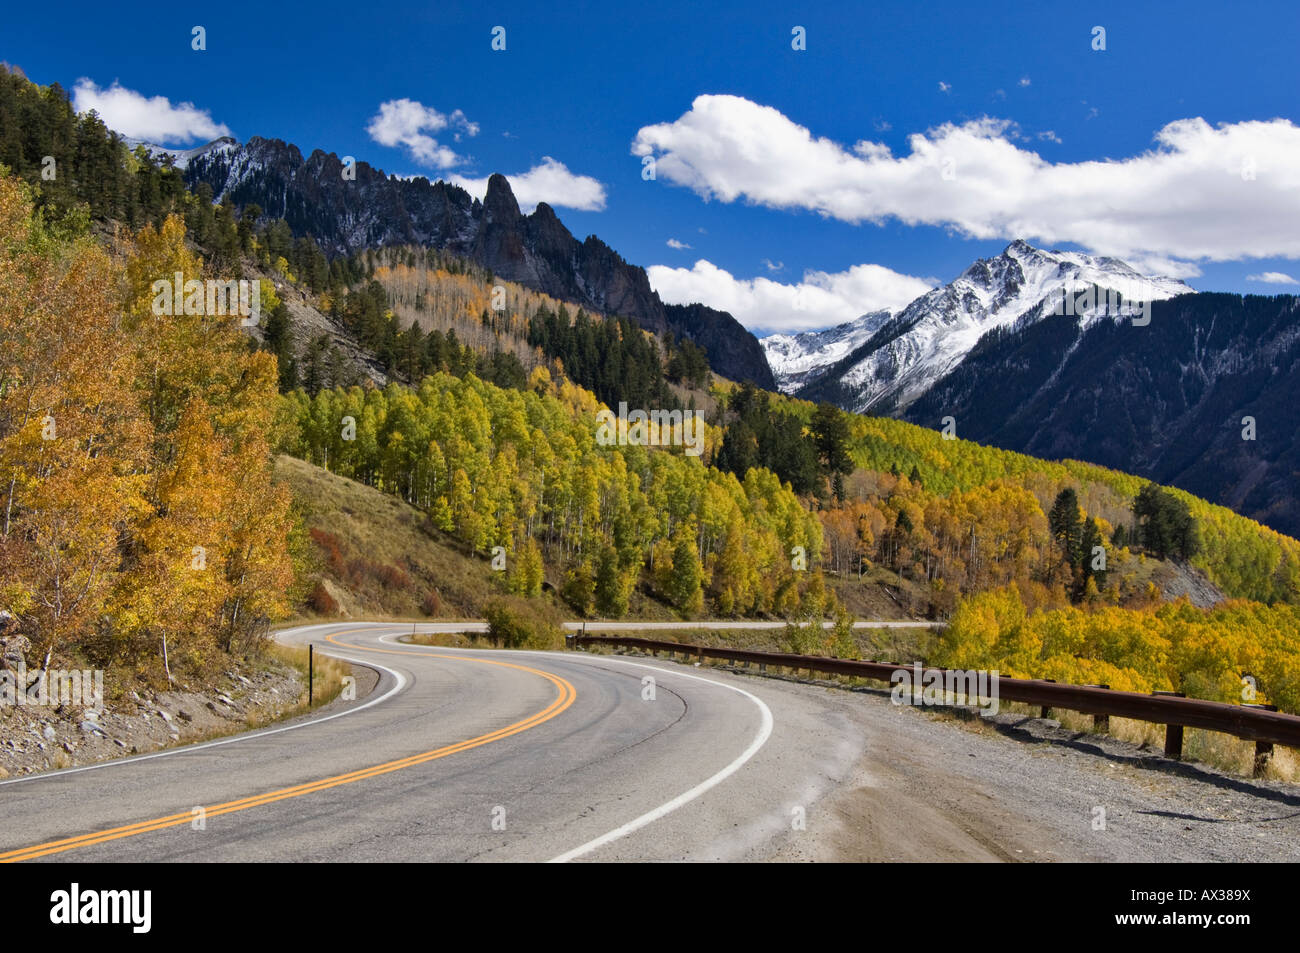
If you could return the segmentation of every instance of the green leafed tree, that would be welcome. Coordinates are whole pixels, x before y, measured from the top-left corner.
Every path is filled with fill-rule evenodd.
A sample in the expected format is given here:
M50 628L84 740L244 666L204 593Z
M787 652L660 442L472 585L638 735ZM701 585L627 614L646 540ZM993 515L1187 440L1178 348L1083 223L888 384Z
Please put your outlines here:
M700 611L702 603L702 570L692 524L679 529L674 541L672 553L672 570L669 580L669 599L680 612L688 616Z

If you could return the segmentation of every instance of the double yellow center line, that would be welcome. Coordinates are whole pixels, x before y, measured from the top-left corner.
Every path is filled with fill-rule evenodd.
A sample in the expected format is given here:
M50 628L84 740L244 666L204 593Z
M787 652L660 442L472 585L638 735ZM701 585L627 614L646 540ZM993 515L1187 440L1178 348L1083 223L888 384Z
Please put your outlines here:
M567 680L542 670L508 662L441 654L404 652L400 650L368 648L346 645L351 650L422 656L495 665L516 669L543 677L557 688L557 697L543 709L524 719L489 733L418 754L346 773L225 803L204 807L204 816L208 818L238 812L364 780L425 763L513 736L552 719L572 705L577 693ZM28 860L190 823L194 817L192 809L187 811L119 827L0 853L0 864ZM325 640L340 646L331 635Z

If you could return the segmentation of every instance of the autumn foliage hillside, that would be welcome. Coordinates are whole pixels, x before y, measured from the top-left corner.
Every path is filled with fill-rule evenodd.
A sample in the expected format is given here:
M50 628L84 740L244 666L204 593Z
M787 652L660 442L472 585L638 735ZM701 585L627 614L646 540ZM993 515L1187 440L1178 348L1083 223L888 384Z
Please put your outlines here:
M481 618L483 604L501 590L487 561L470 557L433 526L427 514L396 497L284 454L276 458L276 475L294 494L308 536L310 557L304 570L303 612L323 616L412 619L433 618L456 619Z
M557 385L539 368L528 389L499 388L472 375L431 374L415 389L399 386L287 394L283 410L283 448L295 456L398 497L428 514L433 526L476 559L504 559L504 587L523 596L537 596L550 578L573 613L618 618L629 613L639 595L659 600L686 618L707 612L725 615L823 615L831 608L818 565L821 549L821 524L791 489L766 470L752 468L743 480L708 466L679 446L604 445L598 441L597 402L591 393L566 382ZM653 443L672 442L675 435L654 430ZM705 453L716 435L704 430L702 444Z
M151 283L178 273L202 279L203 266L186 247L184 225L175 217L114 238L109 252L73 216L53 226L34 211L27 187L0 171L0 551L0 608L10 615L5 627L28 641L28 656L47 662L83 661L105 669L159 673L164 666L164 643L171 667L200 677L226 653L247 651L263 637L270 621L286 612L294 581L289 493L272 482L269 438L277 404L275 358L251 349L234 316L155 315Z

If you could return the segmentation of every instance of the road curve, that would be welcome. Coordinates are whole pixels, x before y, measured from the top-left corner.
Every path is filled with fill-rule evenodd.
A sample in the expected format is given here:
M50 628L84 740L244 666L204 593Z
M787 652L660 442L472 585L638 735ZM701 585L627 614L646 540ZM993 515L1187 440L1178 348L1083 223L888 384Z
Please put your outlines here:
M1069 749L1035 746L890 704L887 696L664 662L571 652L520 652L423 647L399 642L410 623L330 623L291 630L279 636L374 668L381 676L369 695L272 728L113 762L0 782L0 861L275 861L298 862L664 860L1219 860L1239 858L1294 860L1300 835L1299 797L1244 782L1188 779ZM1106 808L1107 826L1093 824L1098 804Z
M325 716L208 744L6 782L0 788L6 822L0 834L0 860L259 861L551 860L617 856L615 846L711 794L744 767L772 734L772 714L753 693L683 669L657 671L647 664L575 654L462 651L399 644L394 637L411 626L357 623L306 627L281 634L283 642L316 642L317 649L375 667L382 677L370 697L337 705ZM657 837L646 837L636 851L666 857L691 855L712 817L706 812L687 823L689 849L660 851Z

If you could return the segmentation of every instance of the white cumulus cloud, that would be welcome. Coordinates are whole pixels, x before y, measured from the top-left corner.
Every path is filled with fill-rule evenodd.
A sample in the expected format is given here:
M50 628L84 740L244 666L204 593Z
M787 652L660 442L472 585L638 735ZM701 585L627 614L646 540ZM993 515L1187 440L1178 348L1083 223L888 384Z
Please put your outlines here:
M742 279L702 258L691 269L654 264L646 270L652 286L666 303L683 304L698 302L729 312L753 332L794 332L841 324L873 310L900 308L935 286L938 281L901 274L879 265L862 263L842 272L807 271L797 284L784 284L765 277Z
M1296 279L1285 273L1271 271L1246 276L1248 281L1259 282L1271 284L1284 284L1293 285L1300 284Z
M910 135L908 155L895 156L884 143L863 140L849 146L815 135L776 110L734 95L702 95L675 121L641 127L632 144L633 155L655 155L658 178L690 188L706 199L738 200L779 209L803 209L852 223L898 220L905 224L939 226L976 239L1025 239L1045 244L1075 243L1097 253L1171 266L1173 275L1195 273L1193 262L1275 257L1300 258L1300 165L1300 127L1282 118L1213 125L1200 118L1180 119L1156 131L1152 148L1125 158L1053 163L1016 143L1014 123L986 117Z
M690 244L682 242L674 238L669 238L666 243L671 248L678 250L690 249L692 247Z
M116 82L108 87L100 87L89 78L81 78L73 88L73 105L78 114L94 110L108 128L122 135L161 145L179 145L199 141L206 142L221 136L231 136L230 128L214 121L209 112L187 101L173 105L166 96L147 97Z
M524 173L506 175L512 190L523 212L531 213L541 201L553 207L563 207L586 211L604 210L606 198L605 187L600 181L589 176L573 174L562 162L545 155L541 162ZM486 195L488 178L469 178L459 175L451 175L448 180L481 199Z
M464 161L454 150L438 142L431 133L451 132L455 141L459 141L462 135L475 136L479 131L479 125L469 120L459 108L448 115L409 98L385 101L366 127L372 140L383 146L405 148L413 160L430 167L449 168Z

